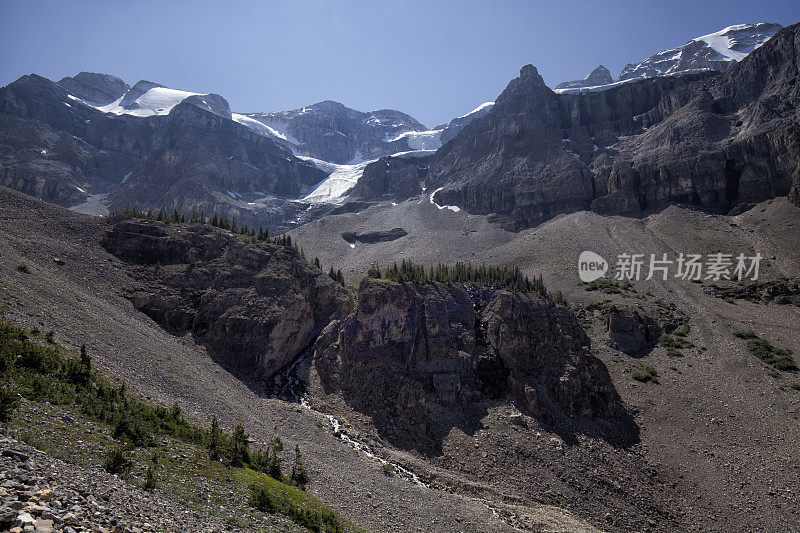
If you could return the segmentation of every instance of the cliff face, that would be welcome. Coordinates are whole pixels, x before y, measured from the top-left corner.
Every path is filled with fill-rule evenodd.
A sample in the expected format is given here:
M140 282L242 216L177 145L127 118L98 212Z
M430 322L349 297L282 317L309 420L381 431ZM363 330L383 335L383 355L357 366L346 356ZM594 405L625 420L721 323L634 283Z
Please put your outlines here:
M796 199L800 169L800 146L797 122L798 97L797 80L800 25L784 29L724 74L705 73L628 83L602 92L557 95L547 88L534 66L523 67L519 78L513 79L486 116L473 122L433 157L427 183L445 187L437 195L441 202L459 206L472 213L497 213L511 228L518 229L539 223L559 213L585 209L618 214L634 214L678 201L713 210L726 210L736 205L789 194Z
M589 340L570 309L554 305L551 299L493 289L439 284L423 285L366 279L360 285L357 307L345 318L330 323L315 344L315 365L325 385L341 393L354 408L372 416L378 428L405 443L436 438L437 426L454 415L441 415L442 410L463 413L487 400L510 396L529 412L550 425L568 427L572 418L615 420L624 418L624 411L604 365L589 353Z
M128 220L117 223L106 234L101 244L111 253L131 265L133 275L143 282L130 297L135 307L169 330L180 333L190 332L208 345L219 360L257 378L267 378L281 369L312 343L319 333L332 319L341 318L352 308L353 302L348 293L325 274L302 259L292 247L247 242L242 238L209 226L197 224L163 224L151 221Z
M87 200L91 194L104 194L111 211L130 207L180 209L187 213L194 209L234 216L241 221L280 224L293 217L280 210L297 210L285 198L296 196L325 177L325 173L293 156L288 149L229 119L230 112L224 99L214 94L188 98L174 107L168 115L142 117L104 113L71 97L64 88L40 76L30 74L0 89L0 127L5 135L0 147L0 184L64 206L73 206ZM141 94L155 84L140 82L125 94L131 98Z

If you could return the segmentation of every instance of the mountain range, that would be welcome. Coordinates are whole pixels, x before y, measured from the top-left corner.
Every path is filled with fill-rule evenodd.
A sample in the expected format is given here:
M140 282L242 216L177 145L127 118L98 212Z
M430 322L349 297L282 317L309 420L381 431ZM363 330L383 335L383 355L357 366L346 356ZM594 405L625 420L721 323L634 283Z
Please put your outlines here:
M782 531L799 530L797 443L800 439L800 114L800 25L749 24L726 28L627 67L615 81L605 67L551 90L534 65L525 65L495 100L433 128L398 110L359 111L329 100L288 111L234 112L224 97L87 71L55 81L31 73L0 90L0 530L249 531ZM754 278L711 270L738 256L759 261ZM603 274L589 283L580 276L587 251ZM641 276L621 270L625 258L642 258ZM685 257L705 258L696 276L689 275Z
M26 76L3 88L0 112L6 134L0 155L2 184L69 207L97 214L131 207L221 213L246 222L284 229L325 214L348 199L373 202L392 189L403 188L405 196L422 191L424 178L441 188L442 201L474 213L492 213L522 228L560 212L588 208L605 212L634 213L677 200L719 210L790 191L794 180L781 169L767 168L769 188L749 184L759 163L741 161L732 150L764 151L764 145L745 147L744 138L758 134L775 121L757 110L759 95L733 102L722 97L727 87L744 83L743 75L759 76L761 71L733 68L776 33L779 24L736 25L689 41L684 47L656 54L636 65L628 65L615 83L602 65L584 80L557 85L555 95L529 66L498 98L499 105L489 102L433 130L395 109L361 112L329 100L291 111L234 113L223 96L171 89L145 79L130 86L116 76L85 72L53 82L35 75ZM371 168L360 187L355 186L370 162L399 153L404 160L379 164L391 169L417 167L424 171L409 183L374 188L365 183L376 178L376 167ZM497 179L508 186L483 194L481 186ZM675 114L680 109L694 125L679 124ZM746 123L737 116L756 113ZM623 141L633 135L646 142ZM460 145L470 145L467 155L461 153ZM568 94L600 91L602 95ZM484 130L465 128L473 122ZM534 146L524 140L534 133Z

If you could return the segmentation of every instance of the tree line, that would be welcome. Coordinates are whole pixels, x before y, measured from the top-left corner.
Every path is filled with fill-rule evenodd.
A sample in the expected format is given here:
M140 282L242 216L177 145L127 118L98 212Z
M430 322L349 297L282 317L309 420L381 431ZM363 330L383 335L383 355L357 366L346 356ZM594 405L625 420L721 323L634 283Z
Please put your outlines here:
M481 264L475 265L469 262L458 262L453 266L440 263L428 269L409 260L403 259L399 265L396 262L382 273L378 264L374 264L367 270L367 278L386 279L398 282L410 282L422 284L437 282L451 284L456 283L482 285L524 293L532 293L542 296L547 295L547 291L541 276L531 279L521 271L519 267L497 266Z

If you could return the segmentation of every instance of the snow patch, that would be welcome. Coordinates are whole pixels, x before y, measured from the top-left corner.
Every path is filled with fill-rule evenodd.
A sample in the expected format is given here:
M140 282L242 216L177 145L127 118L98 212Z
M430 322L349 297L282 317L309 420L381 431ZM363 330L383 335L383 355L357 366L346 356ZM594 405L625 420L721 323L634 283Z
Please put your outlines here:
M496 103L492 101L490 101L482 104L477 107L469 112L456 118L465 118L486 108L492 106Z
M441 187L431 192L429 199L431 204L432 204L440 210L444 209L448 209L454 212L458 212L462 209L460 207L453 205L440 205L435 202L434 198L436 194L445 187Z
M441 147L441 141L440 137L442 130L429 130L425 131L406 131L387 141L389 143L397 142L403 139L405 139L409 147L415 150L436 150Z

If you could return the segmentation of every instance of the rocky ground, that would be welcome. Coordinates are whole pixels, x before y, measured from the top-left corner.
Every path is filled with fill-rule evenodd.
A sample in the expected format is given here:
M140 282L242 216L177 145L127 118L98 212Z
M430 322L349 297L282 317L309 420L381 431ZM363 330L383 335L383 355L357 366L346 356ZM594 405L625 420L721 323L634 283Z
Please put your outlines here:
M114 532L134 533L164 531L219 531L230 530L223 520L196 513L165 498L145 491L107 473L100 468L87 469L55 458L13 438L1 437L0 445L0 529L16 533L26 531L71 533L85 531L100 533Z
M357 280L373 261L385 266L404 257L426 265L461 260L523 266L528 276L542 274L550 293L561 289L575 309L609 303L622 309L638 308L656 320L662 305L680 309L689 322L688 342L694 345L675 356L655 342L633 357L610 346L607 319L601 310L591 312L585 323L594 351L609 368L613 382L640 429L640 443L625 452L582 442L565 447L563 456L554 453L530 463L528 468L501 467L492 452L503 447L501 441L519 430L507 422L511 414L489 410L481 422L494 431L451 433L443 444L444 455L419 462L462 472L457 477L478 480L537 501L562 501L570 509L603 528L616 529L603 518L612 506L611 517L626 530L648 527L647 520L625 525L625 520L647 516L646 507L620 505L619 493L600 496L604 490L577 485L547 486L578 471L609 472L611 492L615 484L655 503L652 528L667 529L674 518L683 530L722 526L729 530L797 529L800 517L791 502L797 492L797 448L800 393L793 388L800 378L795 372L778 372L759 361L732 332L751 329L777 346L800 353L800 309L793 304L728 300L711 295L711 282L643 280L632 284L634 290L609 294L585 290L577 276L577 258L584 249L601 253L614 266L617 253L710 253L716 251L763 255L760 281L794 280L800 273L800 234L797 230L798 209L782 198L764 202L736 216L714 215L676 205L640 218L612 217L583 212L562 216L532 229L515 233L507 232L479 217L434 207L425 195L393 206L387 203L356 213L333 216L296 229L291 235L308 249L321 250L320 259ZM386 230L402 226L410 235L388 243L346 245L327 237L349 231ZM519 440L524 448L548 450L549 433L534 425L539 443L527 432ZM659 383L642 383L631 376L648 365L657 370ZM651 467L665 489L653 491L658 483L635 481ZM369 429L370 423L349 409L355 425ZM477 446L481 453L466 455L464 446ZM751 518L745 527L739 520L744 512ZM538 471L539 465L553 465L548 473ZM591 498L599 498L604 505L594 506Z
M384 472L381 462L357 451L332 432L327 418L298 405L267 397L263 384L244 380L217 364L210 353L188 336L174 337L135 309L125 294L138 286L125 265L98 246L104 223L4 191L0 208L0 295L5 316L29 327L56 330L59 340L74 347L86 342L101 368L126 380L137 392L167 406L176 400L187 413L201 421L215 414L228 429L240 421L257 441L267 441L278 427L288 447L298 442L306 454L311 477L310 492L362 527L378 531L507 531L515 528L534 530L662 530L793 530L800 521L792 501L798 491L796 450L800 396L790 385L798 380L794 373L774 373L746 349L744 341L732 335L735 330L752 329L776 345L800 353L800 308L783 304L730 303L706 293L703 282L634 282L635 290L611 294L585 290L576 280L577 255L583 250L595 250L610 260L623 251L642 253L726 250L764 255L763 279L797 277L800 252L796 223L799 210L784 199L765 202L738 216L715 216L675 206L642 218L608 217L582 212L560 217L538 227L517 233L506 232L482 218L435 207L426 196L314 222L291 233L310 257L320 256L323 268L339 267L351 281L359 278L373 260L385 265L405 257L424 264L465 260L521 265L529 276L542 273L550 291L562 290L575 309L610 300L619 307L641 305L648 314L662 301L684 311L690 325L687 340L694 345L675 358L661 345L633 358L611 347L601 309L584 318L594 352L607 366L613 383L639 428L639 443L624 450L594 438L565 439L506 401L484 405L476 427L456 428L445 436L438 457L392 446L378 435L369 417L324 391L312 375L312 406L337 414L346 433L373 446L380 454L418 473L427 486ZM387 242L349 246L340 233L389 230L400 227L409 235ZM659 383L636 381L631 373L646 364L657 370ZM17 269L23 262L31 267L28 275Z

